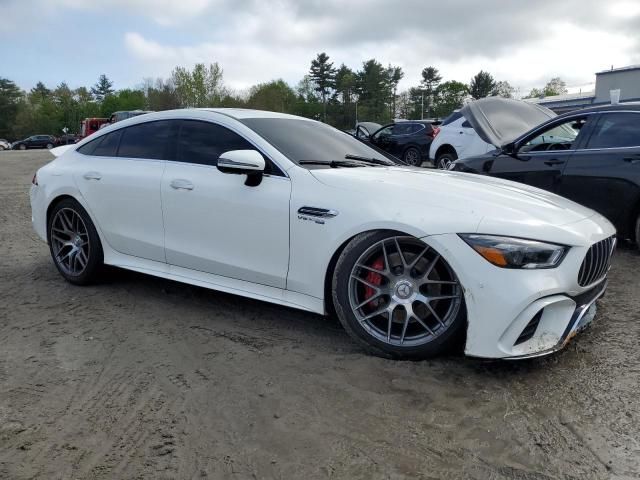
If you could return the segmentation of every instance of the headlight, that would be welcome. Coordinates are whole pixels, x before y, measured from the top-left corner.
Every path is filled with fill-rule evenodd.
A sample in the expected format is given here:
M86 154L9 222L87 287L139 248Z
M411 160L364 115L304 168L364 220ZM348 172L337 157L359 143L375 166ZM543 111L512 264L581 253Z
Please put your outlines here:
M510 237L475 234L459 234L462 239L490 263L503 268L520 269L541 269L557 267L561 263L569 249L567 246L532 240Z

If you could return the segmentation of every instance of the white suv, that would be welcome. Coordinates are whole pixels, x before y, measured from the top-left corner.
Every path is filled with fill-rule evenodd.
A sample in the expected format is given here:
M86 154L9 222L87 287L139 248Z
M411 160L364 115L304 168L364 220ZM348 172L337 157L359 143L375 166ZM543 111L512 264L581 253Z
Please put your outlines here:
M447 169L450 164L457 159L483 154L497 148L492 145L483 141L476 132L465 117L458 110L444 120L440 127L440 132L435 138L431 144L429 153L429 157L437 168Z

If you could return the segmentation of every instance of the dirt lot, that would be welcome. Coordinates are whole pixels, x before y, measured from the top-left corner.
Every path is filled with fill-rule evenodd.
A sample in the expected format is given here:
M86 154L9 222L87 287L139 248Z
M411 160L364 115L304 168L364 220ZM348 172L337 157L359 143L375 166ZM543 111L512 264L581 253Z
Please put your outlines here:
M337 321L298 311L119 270L108 271L103 284L81 288L66 284L55 270L46 247L31 229L27 191L34 171L51 157L48 152L0 152L0 479L143 478L207 478L526 479L570 479L640 478L640 255L628 247L619 248L610 277L610 288L595 323L563 352L547 359L519 363L482 361L455 356L417 363L388 361L364 355L348 338Z

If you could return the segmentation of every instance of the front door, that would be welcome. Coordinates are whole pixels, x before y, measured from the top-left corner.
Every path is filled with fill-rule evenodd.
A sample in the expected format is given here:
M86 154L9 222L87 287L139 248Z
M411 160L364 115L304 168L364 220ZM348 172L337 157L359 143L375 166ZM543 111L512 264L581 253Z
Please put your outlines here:
M247 140L225 127L205 121L183 120L181 124L178 146L178 162L167 162L161 186L165 231L165 241L167 264L280 288L285 288L289 256L289 205L291 189L290 179L268 160L266 173L258 186L245 186L246 175L221 173L216 166L219 154L232 150L256 149Z
M558 123L554 123L543 130L534 133L520 144L515 155L511 156L503 154L497 157L489 169L491 175L522 183L553 192L557 190L562 173L573 153L576 146L580 140L579 134L585 121L585 117L574 117Z

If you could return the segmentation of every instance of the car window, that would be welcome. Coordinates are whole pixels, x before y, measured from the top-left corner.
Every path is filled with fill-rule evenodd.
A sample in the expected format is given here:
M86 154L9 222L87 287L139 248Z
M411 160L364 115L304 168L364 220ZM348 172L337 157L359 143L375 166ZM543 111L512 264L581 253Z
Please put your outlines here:
M414 128L415 124L411 123L400 123L395 125L393 129L393 135L405 135L413 133L415 130Z
M166 159L173 159L176 157L170 151L175 145L176 128L177 124L172 121L155 121L135 125L122 129L122 136L117 153L118 157L134 158L155 159L161 160Z
M537 152L544 151L567 150L575 148L575 142L581 129L586 122L586 117L573 118L562 123L551 127L536 135L520 147L520 152Z
M463 116L462 115L459 111L453 113L447 117L442 121L441 126L445 126L450 124L459 119Z
M225 152L235 150L257 150L254 146L240 135L223 126L209 122L186 120L181 122L180 136L178 142L178 161L189 163L216 166L220 155ZM265 174L280 176L285 176L276 165L269 159L265 157Z
M614 148L640 146L640 114L634 113L606 113L601 116L588 143L587 148L591 149L604 148Z
M98 143L93 151L90 155L99 156L115 157L116 156L122 132L122 130L118 130L104 135L100 138Z
M376 139L380 138L382 136L390 136L395 134L396 133L396 129L399 125L391 125L379 130L374 134L373 138Z
M247 118L240 121L266 140L290 160L295 163L305 160L328 162L345 159L345 155L354 155L382 160L386 163L391 163L385 156L354 137L325 124L302 119L284 118ZM304 165L304 168L327 168L327 166L317 165Z

